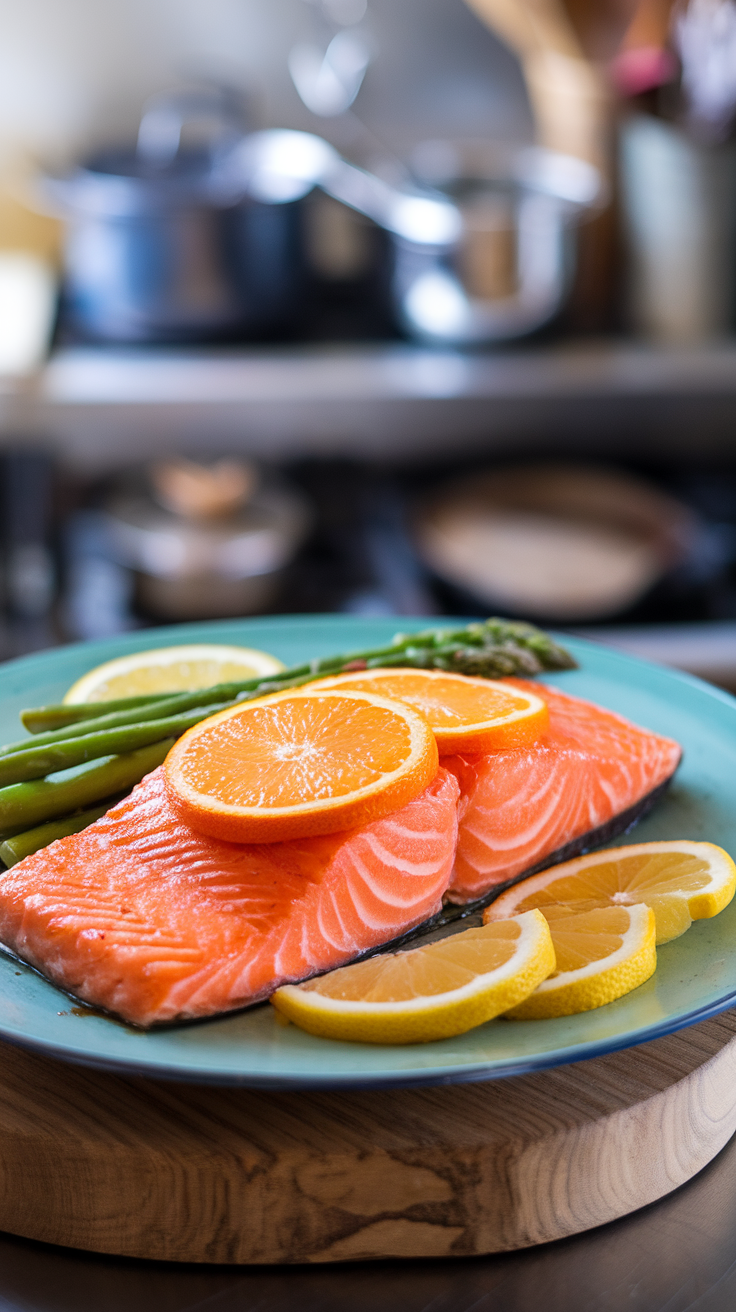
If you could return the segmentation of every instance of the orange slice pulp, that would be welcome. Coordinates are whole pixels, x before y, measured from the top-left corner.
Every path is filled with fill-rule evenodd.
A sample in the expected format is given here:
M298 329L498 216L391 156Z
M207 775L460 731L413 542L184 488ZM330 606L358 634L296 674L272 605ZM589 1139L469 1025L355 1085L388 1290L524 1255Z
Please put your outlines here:
M428 720L409 705L370 693L334 690L281 692L224 710L189 729L172 748L164 764L166 786L174 805L192 827L207 835L237 842L268 842L331 833L378 819L407 804L427 787L438 771L438 751Z
M546 704L540 697L497 681L437 671L385 668L338 675L316 682L311 687L370 692L406 702L426 717L435 735L440 755L459 753L477 753L521 747L535 742L546 730L549 720Z

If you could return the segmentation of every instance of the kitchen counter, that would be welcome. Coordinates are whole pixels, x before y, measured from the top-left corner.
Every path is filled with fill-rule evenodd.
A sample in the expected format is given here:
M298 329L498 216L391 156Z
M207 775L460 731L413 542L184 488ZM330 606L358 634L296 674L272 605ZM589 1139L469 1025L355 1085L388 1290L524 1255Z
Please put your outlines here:
M730 1312L736 1305L736 1138L703 1172L673 1194L629 1217L571 1239L507 1255L470 1260L282 1268L252 1268L175 1266L104 1258L0 1236L0 1309L4 1312L160 1312L304 1312L502 1312L722 1312Z
M622 341L597 341L530 345L474 354L433 350L402 344L173 350L68 347L58 350L38 376L0 383L0 440L51 445L69 465L92 471L149 456L153 442L157 450L240 450L278 459L307 454L340 455L391 461L433 457L565 450L599 456L678 457L721 458L732 451L736 416L736 342L699 348L654 347Z

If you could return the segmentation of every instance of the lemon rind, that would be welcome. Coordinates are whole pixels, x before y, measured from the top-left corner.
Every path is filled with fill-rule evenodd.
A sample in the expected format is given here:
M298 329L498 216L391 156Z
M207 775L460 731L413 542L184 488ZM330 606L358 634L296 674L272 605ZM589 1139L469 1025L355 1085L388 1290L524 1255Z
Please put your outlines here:
M548 925L540 912L531 911L514 918L522 929L514 953L504 965L457 990L406 1001L383 1003L344 1001L306 990L297 985L284 985L272 995L271 1001L275 1008L301 1028L319 1037L390 1045L432 1041L453 1037L497 1017L529 996L554 969L555 957Z
M691 921L710 918L720 913L732 900L736 891L736 865L728 853L718 845L694 840L656 840L648 843L634 844L619 848L610 848L578 857L547 869L529 877L505 892L486 911L488 921L506 919L515 914L514 906L539 889L545 889L556 880L574 874L580 869L606 863L622 854L633 856L658 851L689 852L692 856L702 857L704 848L710 852L712 885L692 892L672 890L666 898L679 901L687 907ZM505 915L499 916L495 913L498 908L510 908ZM668 940L659 939L659 945Z
M252 664L255 677L260 675L267 676L281 671L286 667L279 659L258 649L239 647L229 644L210 644L197 643L175 645L129 653L103 663L81 676L67 691L63 699L63 704L83 704L87 696L79 696L80 690L83 694L108 679L145 664L164 666L180 660L208 660L217 659L212 653L229 653L232 660L243 658L243 665Z
M637 988L654 974L657 965L656 946L656 922L653 910L644 904L634 904L626 908L630 916L630 925L624 936L621 947L607 957L593 962L575 971L563 972L542 982L531 996L505 1014L504 1019L521 1020L553 1019L596 1009L616 1000Z

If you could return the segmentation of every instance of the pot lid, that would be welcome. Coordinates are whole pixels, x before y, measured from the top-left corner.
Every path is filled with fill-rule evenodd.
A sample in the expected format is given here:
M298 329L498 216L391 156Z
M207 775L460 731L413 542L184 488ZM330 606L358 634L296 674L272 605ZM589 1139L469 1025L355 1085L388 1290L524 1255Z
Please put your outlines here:
M135 148L114 147L100 150L65 176L47 176L44 187L49 195L67 211L105 217L121 217L179 209L185 204L198 203L210 206L231 206L239 197L223 185L222 160L248 131L247 107L241 94L228 88L202 87L163 93L150 99L143 112ZM192 145L183 142L186 130L194 139Z

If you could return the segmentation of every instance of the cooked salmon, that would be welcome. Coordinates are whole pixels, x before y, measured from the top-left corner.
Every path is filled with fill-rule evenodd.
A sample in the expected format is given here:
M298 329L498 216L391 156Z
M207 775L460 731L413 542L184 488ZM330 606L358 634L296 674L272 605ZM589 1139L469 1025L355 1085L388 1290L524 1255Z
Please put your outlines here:
M549 730L530 747L492 753L479 757L443 757L443 765L454 772L461 786L457 857L448 896L454 902L469 902L557 854L573 856L575 851L560 851L577 839L576 852L586 850L585 836L632 809L672 777L681 757L681 747L673 740L634 725L624 717L551 687L510 678L509 683L542 696L547 703L550 716ZM590 842L597 846L607 839L602 835Z
M298 981L339 965L421 923L439 910L450 877L456 845L458 784L453 774L441 768L435 780L414 800L384 819L334 835L271 844L241 845L201 836L175 815L166 797L161 767L143 780L131 795L83 832L57 841L0 874L0 940L62 988L139 1026L212 1015L248 1005L269 995L281 983Z

